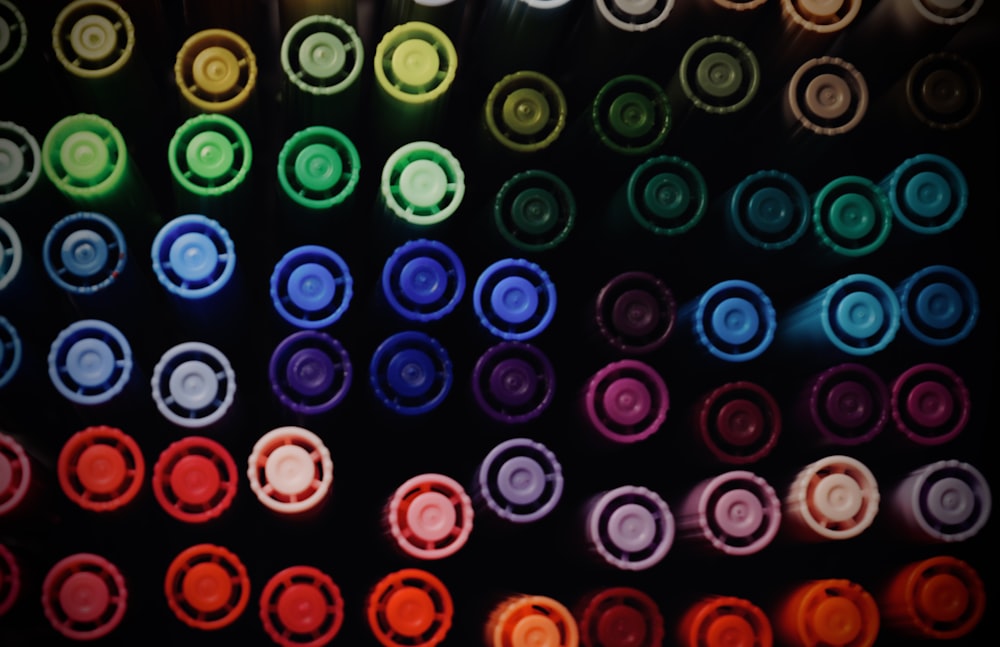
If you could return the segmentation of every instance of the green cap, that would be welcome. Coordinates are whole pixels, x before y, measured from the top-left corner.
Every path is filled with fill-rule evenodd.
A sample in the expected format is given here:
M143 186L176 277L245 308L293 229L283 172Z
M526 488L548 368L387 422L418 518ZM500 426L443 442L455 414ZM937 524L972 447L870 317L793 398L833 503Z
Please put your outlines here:
M122 185L128 166L128 158L124 140L120 132L107 120L94 114L77 114L63 118L49 130L42 144L42 163L45 173L53 184L68 197L78 199L98 198L110 195Z
M59 14L52 29L52 45L57 58L64 68L74 75L84 78L101 78L110 76L122 69L130 59L135 46L135 30L130 17L118 4L109 0L75 0L67 5Z
M37 182L41 169L41 153L36 139L24 128L12 122L0 121L0 204L13 202L28 193Z
M685 96L698 108L708 113L721 114L737 112L748 105L753 99L760 87L760 67L755 55L744 43L729 36L715 35L698 40L684 53L677 73Z
M671 109L666 93L657 83L646 77L638 75L622 75L612 79L599 90L591 106L590 117L592 125L601 143L615 152L633 155L646 155L664 143L671 126Z
M359 180L360 166L360 156L355 146L347 136L334 128L323 126L312 126L295 133L287 140L279 153L277 170L279 183L286 195L295 203L303 207L316 210L325 209L342 204L351 196Z
M878 185L864 177L854 176L844 176L834 180L821 189L814 197L813 214L814 229L821 243L841 255L855 257L867 255L881 247L890 233L893 213L889 197Z
M566 239L574 224L576 216L576 202L570 189L560 178L549 172L541 170L530 170L513 175L499 190L494 201L494 221L501 235L511 244L524 251L542 251L553 248Z
M653 233L661 235L676 235L688 231L701 220L707 208L708 194L704 178L698 169L689 162L673 156L658 156L647 160L637 167L630 177L626 189L629 212L638 223Z
M433 142L417 141L403 146L390 155L384 166L381 181L381 192L384 203L391 213L409 223L422 226L440 223L453 215L460 205L465 192L464 173L458 161L448 150Z
M451 40L442 30L428 23L413 21L397 26L385 34L377 46L375 53L375 75L378 86L391 98L401 103L413 105L430 103L442 97L449 89L455 78L457 63L457 53Z
M230 193L246 179L252 162L252 151L250 139L242 127L230 117L220 114L202 114L187 120L177 129L168 146L168 162L174 181L187 192L204 197L211 197Z
M360 76L364 60L363 44L355 29L342 19L328 15L313 15L296 22L288 31L283 39L280 54L281 64L287 79L296 87L306 93L325 96L340 93L357 82Z
M528 153L544 149L556 140L565 127L567 108L565 97L560 88L552 79L536 71L520 71L506 76L494 85L486 100L484 111L487 130L493 138L506 148L518 152Z
M0 0L0 73L14 66L23 54L27 43L27 25L23 16L17 8L7 0Z

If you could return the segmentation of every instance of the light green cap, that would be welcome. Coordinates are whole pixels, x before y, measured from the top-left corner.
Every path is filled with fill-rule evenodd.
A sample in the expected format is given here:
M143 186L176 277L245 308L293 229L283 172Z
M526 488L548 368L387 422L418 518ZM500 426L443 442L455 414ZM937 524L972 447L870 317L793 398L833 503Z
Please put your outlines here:
M280 55L282 68L288 80L302 91L321 96L337 94L354 85L360 76L364 61L364 51L363 44L355 29L342 19L328 15L314 15L301 19L289 29L282 42Z
M49 130L42 144L42 162L43 168L50 181L62 192L72 198L83 198L102 197L113 192L119 187L125 176L128 165L128 158L124 140L120 132L107 120L94 114L77 114L63 118Z
M206 197L218 196L231 192L245 180L250 170L253 155L250 139L243 128L233 118L220 114L202 114L189 119L177 129L168 146L168 161L174 181L190 193Z
M390 155L384 166L381 181L381 191L383 200L390 212L407 222L418 225L430 225L440 223L453 215L460 205L465 192L464 173L457 159L448 150L433 142L417 141L403 146Z
M565 128L567 109L566 99L560 87L549 77L534 71L520 71L506 76L495 84L488 96L484 108L484 113L487 130L495 140L508 149L524 153L535 152L551 145Z

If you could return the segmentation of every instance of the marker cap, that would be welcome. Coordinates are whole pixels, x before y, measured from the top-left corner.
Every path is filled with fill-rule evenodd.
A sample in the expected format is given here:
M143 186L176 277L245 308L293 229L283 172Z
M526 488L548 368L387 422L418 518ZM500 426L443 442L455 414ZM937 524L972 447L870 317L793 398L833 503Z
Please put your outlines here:
M241 186L249 174L253 158L253 150L250 138L240 124L224 114L209 114L203 113L190 118L177 128L168 145L168 161L173 181L187 192L200 197L217 197L231 193Z
M187 523L202 523L216 518L229 508L238 488L237 468L231 455L221 444L209 438L198 436L188 436L167 447L160 455L154 467L151 481L154 495L161 506L170 516Z
M52 46L57 59L64 68L75 76L86 79L105 78L112 76L126 65L133 54L136 39L134 26L129 16L120 5L110 0L75 0L64 7L57 17L52 30Z
M962 378L949 367L934 363L924 363L913 366L902 373L890 384L890 402L892 417L900 431L913 442L927 446L940 445L953 439L961 433L969 422L970 408L970 398L968 390Z
M922 125L940 131L951 131L963 128L971 122L979 112L982 102L983 82L979 71L965 58L950 52L936 52L922 58L909 69L905 81L905 95L910 111Z
M936 234L950 229L962 219L968 205L968 186L965 176L950 159L934 154L921 154L905 160L882 183L896 219L907 228L920 234Z
M843 540L858 536L871 525L878 511L880 495L875 477L866 465L854 458L841 455L829 455L801 469L788 491L784 504L785 516L802 538L816 540Z
M77 321L61 331L52 344L48 357L48 374L55 388L68 400L78 405L95 405L107 403L121 393L131 377L133 364L131 347L122 333L108 322L91 319Z
M353 295L353 280L346 262L334 251L318 245L306 245L290 250L276 264L270 278L270 296L276 311L288 323L299 328L316 329L327 327L338 321L346 311Z
M22 126L10 121L0 121L0 205L13 202L28 194L36 184L41 174L42 154L36 138ZM0 2L0 25L3 24L4 3ZM3 71L3 52L0 46L0 72Z
M836 0L832 2L825 0L781 0L782 14L785 21L806 32L821 35L835 33L845 29L857 17L861 7L861 0Z
M387 504L385 515L389 530L398 547L407 555L418 559L429 560L441 559L453 555L465 545L472 530L474 513L471 500L460 484L450 477L441 474L427 473L413 477L399 486Z
M235 246L226 229L214 220L200 214L186 214L168 221L157 233L153 241L151 250L152 268L159 282L169 292L184 299L197 300L209 298L224 289L234 274L236 262Z
M815 195L813 207L813 225L815 234L822 244L842 256L855 257L865 256L880 248L889 236L893 218L889 198L881 188L866 178L858 176L843 176L828 183Z
M786 86L784 97L784 106L794 125L821 136L837 136L853 130L862 120L867 112L869 101L869 90L864 77L854 66L841 58L826 56L808 60L797 68ZM848 3L859 7L860 2L852 1ZM813 0L810 4L821 4Z
M221 420L228 412L235 398L236 387L235 374L228 359L217 348L201 342L185 342L174 346L166 351L155 366L151 380L153 398L161 414L170 422L181 427L191 429L205 428Z
M870 368L856 363L841 363L822 372L811 380L808 386L806 404L808 413L807 420L825 439L839 445L857 445L871 441L884 429L889 419L889 390L884 380Z
M967 276L953 267L942 265L934 265L923 268L908 277L895 289L900 301L903 326L920 341L935 346L945 346L954 344L966 338L974 327L980 312L979 297L975 286Z
M729 36L714 35L697 40L687 49L681 60L677 74L685 97L698 109L710 114L731 114L741 110L751 103L760 88L760 66L754 53L741 41Z
M665 636L664 621L658 605L647 593L633 587L617 586L602 589L586 597L581 603L581 610L577 615L581 644L585 647L655 647L662 644Z
M875 642L880 626L880 611L873 597L857 583L844 579L826 579L812 581L801 585L788 595L775 616L775 629L783 644L798 645L836 645L846 647L871 647Z
M376 48L374 60L378 62L374 66L375 78L379 88L394 100L406 104L426 104L441 98L448 90L454 81L457 67L457 52L449 37L437 27L428 23L412 21L395 27L384 35Z
M548 596L532 595L517 595L497 605L490 614L485 636L488 647L572 647L579 644L579 629L576 621L571 613L562 603Z
M447 588L436 576L422 569L408 568L391 573L380 580L372 590L366 601L366 614L369 626L378 642L385 647L433 647L441 643L451 628L454 609L452 598Z
M317 96L330 96L342 93L357 83L365 60L363 42L353 27L341 18L330 15L312 15L303 18L290 27L282 41L280 56L281 66L287 80L300 91Z
M672 292L660 278L646 272L628 271L615 276L602 286L597 295L595 306L595 318L600 334L616 351L637 355L649 353L661 347L670 337L674 329L677 313L677 306Z
M283 647L326 644L338 634L344 619L344 602L339 588L327 574L312 566L291 566L275 574L265 585L260 598L260 617L265 631L272 640Z
M984 584L978 572L966 562L944 554L908 564L896 572L880 599L884 623L903 634L923 639L952 640L964 637L979 624L984 614L986 598Z
M126 611L128 596L124 578L116 566L101 556L89 553L77 553L62 559L49 570L42 585L42 603L46 618L56 631L67 638L80 641L95 640L109 635L121 622Z
M0 74L13 67L22 56L27 44L27 25L24 17L17 7L6 0L0 0Z
M746 599L732 596L712 596L693 604L686 610L679 626L680 646L685 647L730 647L736 645L751 645L763 647L771 647L773 643L773 630L767 615L756 605Z
M747 464L755 462L769 454L777 443L782 430L782 415L777 402L768 390L758 384L747 381L737 381L724 384L701 398L695 410L697 429L701 439L716 458L724 463L735 464Z
M669 15L674 5L674 0L605 0L593 3L598 15L603 21L624 32L646 32L654 29L663 23Z
M124 139L119 130L109 121L94 114L76 114L63 118L50 128L42 144L42 166L49 180L68 198L85 200L107 196L120 186L126 174L129 160Z
M435 240L418 239L409 241L396 248L383 266L381 277L382 292L392 309L408 321L425 322L437 320L452 312L464 294L466 280L464 267L456 253L445 244Z
M328 495L333 482L333 462L329 451L318 435L304 428L292 426L274 428L258 439L249 456L247 473L251 489L263 505L276 512L286 514L297 514L316 508Z
M223 29L207 29L190 36L178 52L174 68L175 82L184 101L197 111L231 113L245 105L255 90L258 72L256 58L247 41L234 32Z
M21 365L23 352L20 337L14 328L5 317L0 316L0 390L12 381L17 374Z
M21 572L17 561L9 549L0 543L0 618L11 610L18 599L21 588Z
M953 542L964 541L976 535L986 523L991 512L991 492L987 481L981 472L970 464L956 460L943 460L922 466L912 472L897 485L891 498L897 518L902 520L908 535L930 542Z
M320 331L299 331L288 336L273 350L269 363L268 373L272 391L283 405L294 412L306 415L316 415L330 411L345 400L353 380L353 368L346 350L339 341Z
M577 206L572 191L564 181L549 171L535 169L517 173L505 182L497 193L493 203L494 222L502 237L509 243L518 249L530 252L540 252L554 248L564 242L575 225Z
M509 341L497 344L491 347L479 357L473 369L472 386L474 397L481 410L493 419L507 424L520 424L536 418L542 414L552 402L555 388L555 370L547 355L537 347L526 343Z
M885 282L873 276L865 274L851 274L837 281L821 292L820 326L824 338L839 350L853 356L867 356L882 350L894 339L900 324L900 309L897 297Z
M246 569L237 556L225 548L210 544L197 544L186 549L176 556L169 566L165 577L165 593L169 607L179 620L190 627L201 630L217 630L232 624L243 612L249 600L250 584Z
M503 147L516 153L533 153L545 149L554 143L565 128L568 109L564 94L556 82L542 73L530 70L521 70L505 76L493 86L487 97L484 108L484 117L487 130L491 137Z
M26 498L32 482L32 466L27 454L21 445L14 438L0 432L0 516L16 511L20 505Z
M457 211L465 194L465 175L458 161L451 152L435 143L427 141L418 141L403 145L391 154L383 166L380 189L383 202L391 214L412 225L425 226L434 225L445 221Z
M548 515L558 505L563 489L563 478L562 469L555 455L544 445L526 438L513 438L496 445L481 462L476 473L476 491L492 512L502 519L515 523L531 523Z
M67 497L82 508L97 512L112 511L129 504L139 492L145 477L145 461L138 445L134 439L117 428L106 426L92 426L76 433L64 444L60 453L57 467L60 486Z
M553 319L556 308L556 288L546 272L536 264L524 259L507 258L495 262L482 271L475 284L473 294L473 306L480 323L492 334L505 340L523 341L533 338L546 329Z
M318 211L341 205L352 196L359 180L360 168L360 156L353 142L339 130L325 126L310 126L293 134L284 144L278 156L277 177L285 195L296 204L306 208Z
M404 331L388 337L375 350L370 365L370 381L376 396L386 408L403 415L420 415L431 411L441 404L450 390L453 380L452 363L445 348L434 338L420 331Z
M124 270L127 259L127 248L125 238L121 230L115 222L103 214L91 212L76 212L61 219L48 231L43 244L43 261L47 273L56 285L71 293L85 295L99 292L116 283Z
M784 249L798 242L806 232L812 213L809 197L800 181L790 174L775 170L762 170L747 176L728 193L724 208L727 221L744 241L759 249L770 251Z
M646 160L635 169L628 180L626 191L628 210L632 217L644 228L657 235L679 235L691 229L701 220L707 209L707 189L703 175L693 164L674 156L658 156Z
M695 536L725 554L737 556L755 554L767 547L777 535L781 521L781 503L774 490L766 480L751 472L743 470L734 470L703 481L694 487L684 502L679 524L695 529Z
M585 531L588 543L604 562L620 570L639 571L650 568L661 561L671 548L675 533L674 517L665 501L656 493L644 487L627 485L604 492L593 499L587 507Z
M671 105L663 88L650 78L640 75L628 74L614 77L600 88L590 106L589 119L600 142L613 152L630 155L648 155L663 144L671 128ZM603 12L604 8L615 3L597 3L598 10ZM672 6L672 1L665 3Z
M920 16L933 24L951 27L955 28L967 22L977 14L983 5L983 0L926 0L921 2L916 2L911 5Z
M775 310L768 296L757 285L741 280L727 280L715 284L699 297L693 315L693 327L698 343L712 356L731 362L749 361L760 356L770 345L774 338L777 323Z
M649 437L662 427L669 409L669 393L663 378L652 366L638 360L624 359L605 365L587 381L583 395L585 413L589 424L604 437L617 443L636 443Z
M0 292L13 284L20 272L24 257L23 247L19 236L14 228L7 220L0 218Z

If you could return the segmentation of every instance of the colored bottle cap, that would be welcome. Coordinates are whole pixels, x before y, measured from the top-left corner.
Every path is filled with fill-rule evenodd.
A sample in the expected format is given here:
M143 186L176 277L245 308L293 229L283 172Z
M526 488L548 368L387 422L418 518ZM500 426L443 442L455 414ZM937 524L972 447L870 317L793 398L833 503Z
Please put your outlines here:
M283 647L297 647L302 645L325 644L336 637L343 623L344 615L344 602L339 588L329 576L318 569L310 566L292 566L277 573L267 582L260 596L260 617L265 631L272 640Z
M12 381L20 369L23 353L21 340L16 330L5 317L0 316L0 390Z
M980 310L978 293L973 282L964 274L951 266L933 265L919 270L903 281L896 289L901 305L901 316L904 327L920 341L936 346L952 345L967 337L976 324Z
M897 485L892 498L898 517L903 519L908 534L924 540L936 542L959 542L972 538L984 527L990 515L992 499L988 482L980 471L970 464L956 460L942 460L923 466L912 472Z
M435 240L418 239L410 241L396 248L383 266L381 277L382 292L392 309L408 321L425 322L437 320L452 312L464 294L466 280L464 267L456 253L445 244Z
M552 321L556 308L556 288L546 272L536 264L526 260L509 258L496 261L482 271L475 284L473 294L473 307L482 325L492 334L505 340L524 341L540 334Z
M838 32L846 28L855 18L860 10L861 0L840 0L832 2L825 0L781 0L782 13L785 19L800 29L804 31L822 35Z
M0 0L0 74L11 68L20 60L27 45L27 24L21 12L7 0Z
M280 56L281 63L286 79L303 92L317 96L329 96L344 92L358 81L365 60L363 42L353 27L341 18L328 15L312 15L303 18L290 27L282 41Z
M57 17L52 30L52 45L57 59L65 69L77 77L89 79L110 77L123 68L131 58L136 42L135 29L129 16L120 5L110 0L76 0L64 7Z
M597 295L595 306L595 318L600 335L616 350L631 354L645 354L662 347L673 331L677 313L677 306L672 292L661 279L649 273L638 271L629 271L616 275L601 287Z
M823 245L843 256L856 257L868 255L881 247L888 237L891 229L893 211L887 195L880 187L866 178L858 176L843 176L828 183L815 195L813 207L813 223L815 234Z
M106 426L92 426L76 433L64 444L58 459L58 475L61 488L69 499L85 509L98 512L112 511L130 503L140 491L145 475L145 461L138 445L134 439L117 428Z
M699 297L693 315L693 328L699 344L713 356L731 362L743 362L759 357L770 345L774 338L777 323L775 310L768 296L757 286L749 282L740 280L727 280L715 284Z
M626 190L629 213L641 226L658 235L677 235L688 231L700 221L707 209L707 188L701 172L689 162L673 156L659 156L648 159L637 167L630 176Z
M779 635L789 644L808 645L835 645L839 647L871 647L875 642L880 626L880 611L873 597L857 583L844 579L826 579L812 581L797 588L785 601L777 627Z
M685 613L681 621L679 634L681 647L723 647L750 646L771 647L773 643L773 630L767 615L756 605L746 599L730 596L713 596L693 604Z
M977 69L963 57L949 52L935 52L917 61L908 71L905 81L906 100L911 112L923 125L936 130L950 131L963 128L974 119L979 112L982 103L983 81Z
M922 445L938 445L952 440L963 431L969 421L970 401L969 392L962 378L947 366L934 363L922 363L907 369L892 382L890 403L893 420L902 433L912 441Z
M14 438L0 432L0 516L15 511L27 496L32 480L32 467L27 454L21 445Z
M473 369L472 382L473 393L479 407L494 420L510 424L519 424L536 418L542 414L552 402L555 388L555 370L547 355L535 346L520 342L502 342L491 347L479 357Z
M179 620L193 628L203 630L215 630L231 625L241 614L249 601L250 583L246 569L237 556L225 548L210 544L197 544L186 549L176 556L169 566L165 578L165 593L169 607Z
M808 421L826 439L841 445L855 445L869 442L882 432L889 419L889 392L885 381L869 367L855 363L841 363L824 371L809 382L807 399Z
M864 77L853 65L837 57L825 56L808 60L796 69L786 87L784 101L797 127L803 127L813 133L823 136L835 136L851 131L860 123L867 111L869 100L869 91Z
M898 300L891 288L882 280L868 274L852 274L837 281L822 292L822 305L819 318L822 331L826 339L838 349L851 355L864 356L873 354L883 349L894 339L900 324L900 309Z
M287 322L299 328L316 329L327 327L338 321L348 308L353 294L353 280L346 263L338 254L328 248L316 245L306 245L290 250L276 263L270 279L270 293L272 302L279 315Z
M913 7L921 17L936 25L940 25L955 28L971 20L979 11L983 4L983 0L927 0L913 4Z
M814 462L800 470L789 490L785 502L785 516L804 532L803 536L811 539L840 540L856 537L871 525L878 511L880 497L877 483L870 469L857 459L841 455L831 455Z
M211 439L198 436L188 436L167 447L160 455L153 469L152 486L155 497L163 509L174 518L189 523L201 523L216 518L229 508L237 490L238 478L235 462L227 450L219 443Z
M588 380L583 394L585 414L590 425L604 437L617 443L634 443L648 438L662 427L669 409L669 393L661 375L650 365L638 360L628 359L610 363L601 368Z
M48 358L48 373L53 384L62 395L75 404L94 405L106 403L118 395L130 380L133 364L131 347L122 333L108 322L91 319L77 321L61 331L52 344Z
M787 248L802 238L806 231L811 217L811 205L808 195L800 182L790 174L774 170L762 170L747 176L729 193L725 205L725 214L728 221L742 239L751 245L760 249L770 251Z
M317 415L331 410L343 402L352 384L353 370L348 354L339 341L320 331L300 331L287 336L273 351L269 362L268 373L272 390L282 404L296 413L307 415Z
M375 50L375 76L378 87L394 100L406 104L425 104L437 100L446 93L454 81L457 67L457 52L449 37L433 24L413 21L395 27L384 35Z
M628 74L614 77L601 87L590 106L589 119L600 142L614 152L630 155L648 155L663 144L672 125L670 104L664 89L650 78L640 75ZM604 9L608 3L597 3L599 10Z
M477 494L483 499L490 510L502 519L515 523L530 523L545 517L555 508L561 497L563 489L562 469L555 455L544 445L526 438L514 438L500 443L491 450L479 465L476 478Z
M503 602L496 607L491 614L486 631L486 644L490 647L571 647L579 644L579 630L576 620L567 608L560 602L548 596L532 595L518 595Z
M697 410L697 429L702 440L715 457L723 462L731 464L746 464L754 462L769 454L776 444L782 429L782 420L780 408L770 392L758 384L746 381L738 381L724 384L710 392L700 400Z
M451 596L446 586L434 575L421 569L407 568L390 574L382 578L371 591L366 603L366 614L369 627L379 643L385 647L435 647L445 638L451 627L454 608Z
M562 179L550 172L536 169L517 173L505 182L497 193L493 203L494 221L498 230L506 241L520 250L536 252L552 249L565 241L575 224L577 208L575 199L571 190Z
M30 192L37 182L41 174L41 150L35 137L23 127L10 121L0 121L0 205L14 202ZM3 12L4 4L0 1L0 25L3 24ZM2 45L0 46L0 73L3 69Z
M42 166L49 180L63 193L72 199L86 199L105 196L114 192L121 184L125 176L129 160L124 139L119 130L106 119L92 114L77 114L63 118L50 128L42 144Z
M279 153L277 171L279 183L287 197L300 206L315 210L328 209L344 203L353 193L359 180L360 166L360 156L355 146L348 137L336 129L325 126L310 126L293 134L285 143Z
M561 88L549 77L536 71L522 70L506 76L494 85L487 97L484 108L485 123L490 136L503 147L517 153L531 153L545 149L554 143L566 127L567 103Z
M588 542L604 562L621 570L636 571L648 569L661 561L672 547L675 531L674 518L666 502L656 493L644 487L626 485L604 492L593 500L588 507L586 518L586 534Z
M251 489L260 501L271 510L285 514L298 514L315 508L327 497L333 482L333 462L329 451L317 434L303 428L292 426L284 426L271 430L259 438L252 449L248 462L248 476Z
M697 108L710 114L731 114L744 108L755 98L760 86L760 67L755 55L743 42L729 36L714 35L700 39L690 46L682 57L677 73L685 96Z
M165 352L155 366L151 380L153 398L159 411L168 421L183 428L194 429L207 427L221 420L228 412L235 398L236 387L235 374L227 357L215 347L201 342L185 342L174 346Z
M450 390L453 379L452 365L446 350L437 340L420 331L404 331L388 337L375 350L370 365L370 380L376 396L386 408L404 415L420 415L431 411L440 405Z
M893 211L900 224L915 232L925 234L937 234L952 228L963 216L968 205L968 186L965 176L950 159L934 154L922 154L910 158L901 163L883 183Z
M433 225L444 221L456 212L465 194L464 172L458 161L448 150L433 142L418 141L406 144L391 154L384 164L381 180L381 194L383 202L391 214L410 224L421 226Z
M897 571L880 600L885 623L902 634L922 639L951 640L959 639L970 633L981 621L985 607L985 588L980 575L968 563L951 556L937 556L908 564Z
M586 647L654 647L662 644L665 636L664 621L658 605L646 592L632 587L618 586L602 589L585 597L581 604L582 609L578 615L580 642Z
M218 222L203 215L189 214L174 218L161 227L153 241L151 252L153 270L161 284L171 293L185 299L195 300L208 298L216 294L228 284L235 270L236 261L235 246L227 231Z
M174 68L175 82L183 99L196 111L231 113L244 105L255 90L258 72L256 58L247 41L234 32L223 29L207 29L194 34L187 39L178 52Z
M9 549L0 543L0 618L11 610L18 599L21 588L21 575L20 568L16 559ZM0 492L4 488L0 487Z
M69 292L82 295L100 292L118 281L125 267L127 259L127 248L125 238L120 228L109 218L102 214L90 212L76 212L61 219L47 233L43 246L43 261L47 273L56 285Z
M15 229L7 220L0 218L0 291L13 284L19 273L23 262L24 255L22 243Z
M757 553L767 547L777 535L781 520L781 503L774 490L766 480L749 471L738 470L727 472L702 482L693 489L682 510L683 517L695 522L700 531L699 539L706 541L716 549L727 555L748 555Z
M100 639L108 635L121 623L126 611L128 596L124 579L117 567L103 557L88 553L77 553L60 560L48 572L42 586L42 603L46 618L57 632L70 639L81 641Z
M610 0L595 3L597 14L603 21L624 32L644 32L655 29L667 19L674 5L674 0Z
M234 119L222 114L199 114L189 119L176 129L168 145L168 161L173 180L186 191L199 197L215 197L231 193L246 180L253 160L252 144L245 130Z
M429 473L413 477L398 487L388 503L385 514L391 535L400 549L409 556L425 560L441 559L453 555L465 545L473 528L473 509L471 499L459 483L445 475Z

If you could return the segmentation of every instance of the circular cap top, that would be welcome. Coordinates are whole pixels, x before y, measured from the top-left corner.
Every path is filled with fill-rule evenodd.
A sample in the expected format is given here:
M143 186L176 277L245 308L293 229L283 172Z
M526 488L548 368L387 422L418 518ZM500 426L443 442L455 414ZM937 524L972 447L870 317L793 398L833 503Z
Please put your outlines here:
M941 174L930 171L922 171L909 178L903 190L902 195L907 209L919 218L928 219L934 219L945 213L952 201L952 192L951 185Z
M652 101L646 96L638 92L625 92L615 98L608 109L608 119L613 129L620 134L628 138L640 138L649 133L656 124L656 109Z
M920 425L928 427L937 427L946 423L953 415L956 407L956 403L951 391L945 385L935 381L924 381L914 386L907 395L905 403L906 410Z
M17 142L5 137L6 133L0 130L0 187L8 188L26 172L24 154ZM0 127L9 126L11 122L0 123Z
M646 644L646 640L649 630L647 619L641 611L633 607L620 604L606 610L598 619L596 633L601 647L642 647Z
M533 458L528 456L514 456L503 463L498 472L496 479L497 488L505 500L515 505L529 505L539 500L543 493L546 485L546 476L544 467Z
M753 192L747 203L746 214L749 221L757 231L768 234L776 234L789 227L796 213L796 207L790 195L786 192L776 187L764 187Z
M850 429L858 427L866 423L876 411L876 406L872 391L863 383L853 380L846 380L836 384L828 391L825 399L821 404L823 412L839 427Z
M857 481L846 474L829 474L822 478L815 487L812 504L826 519L833 522L840 522L852 519L862 508L865 498L865 494Z
M760 317L754 305L744 298L732 297L724 300L714 309L711 315L711 323L714 334L718 336L723 343L738 346L745 344L754 338L759 330L760 322Z
M200 612L208 614L218 611L227 605L231 597L233 586L232 578L224 567L214 562L201 562L193 566L185 573L182 583L182 589L185 601Z
M404 397L419 397L427 393L435 384L436 369L434 359L420 348L404 348L395 353L389 360L387 371L390 383L394 390Z
M393 632L409 637L416 637L422 635L433 625L436 613L434 601L428 593L422 589L414 587L405 587L392 592L384 603L385 618Z
M4 0L0 0L0 51L0 72L12 67L20 58L27 44L27 30L24 18L20 11L13 5ZM17 35L17 41L13 40L12 35Z
M607 530L610 540L617 548L629 553L635 553L647 549L656 539L657 522L652 512L642 505L631 503L627 503L616 508L610 515L607 526Z
M17 508L26 495L32 480L32 469L27 454L19 443L10 437L0 432L0 516L7 512Z
M820 602L814 610L811 619L812 627L820 642L838 647L849 644L856 639L862 630L863 624L862 614L857 605L851 599L844 597L830 597Z
M511 644L517 647L562 647L561 632L555 622L546 616L537 614L526 616L516 621L514 625L510 630L511 638Z
M179 407L191 411L198 411L210 405L215 401L218 394L219 384L215 369L210 365L200 360L188 360L175 367L169 377L168 387L170 396Z
M73 232L64 239L59 252L62 263L69 272L78 277L89 277L94 275L104 267L107 262L109 254L108 243L98 232L87 229L80 229Z
M617 379L606 388L602 400L602 410L614 423L624 426L635 426L648 416L653 406L652 401L653 397L646 385L638 379L629 377L622 377Z
M934 113L945 116L959 114L966 110L970 100L971 90L966 80L952 70L935 70L927 74L917 90L919 97L919 101Z
M285 369L286 379L296 392L307 397L314 397L326 393L331 387L338 374L338 370L333 359L329 354L318 348L304 348L295 352L287 362Z
M725 52L718 51L710 53L700 60L695 71L695 76L698 89L715 98L725 98L731 96L738 91L743 82L744 72L739 60L730 54Z
M222 132L204 131L195 135L188 144L185 151L185 157L188 167L195 175L207 179L218 179L231 170L235 159L234 145Z
M736 538L743 538L752 536L754 532L758 530L764 521L764 510L761 500L747 489L733 489L720 496L712 512L715 520L725 535Z
M219 491L222 483L222 476L215 464L210 458L200 455L193 454L181 457L173 467L169 479L170 489L179 500L194 505L201 505L209 503Z
M559 223L560 206L557 197L550 191L540 187L529 187L517 193L512 203L510 209L512 220L517 229L530 235L542 235L549 231Z
M407 509L406 516L407 527L418 541L437 542L445 538L453 531L457 518L455 507L449 497L439 492L430 491L421 493L413 499Z
M293 269L289 276L287 283L288 296L295 306L307 312L316 312L322 310L332 302L336 293L336 282L330 270L318 263L307 262L299 265Z
M209 46L198 52L193 61L191 70L195 84L203 91L212 95L227 95L235 88L240 78L240 63L235 53L222 46Z
M395 81L405 89L415 92L419 92L433 84L438 74L441 63L439 53L433 44L418 38L413 38L402 42L396 47L391 56L391 70Z
M759 644L757 633L752 624L745 618L735 614L725 614L713 618L705 630L705 647L753 647Z
M106 143L97 132L89 131L79 131L71 134L64 140L58 152L60 163L67 174L81 182L85 182L98 179L106 172L112 156Z
M728 401L720 408L716 417L715 424L719 434L726 443L739 447L752 446L763 434L767 425L762 409L757 404L750 400L741 398Z
M264 470L267 483L279 494L294 496L307 490L314 480L316 471L314 461L308 450L302 446L289 444L280 446L274 449L267 458L264 466Z
M866 292L857 291L846 295L837 305L834 313L837 326L848 336L857 339L865 339L870 337L880 330L883 326L886 314L882 304L876 296Z
M843 77L829 73L815 75L808 83L804 91L805 108L812 116L825 120L836 120L842 117L847 113L851 106L853 94L851 87Z
M829 207L829 222L833 233L837 236L851 240L859 240L869 235L878 223L879 214L875 205L866 197L857 193L846 193L836 198Z
M951 623L957 621L969 610L971 594L969 588L959 577L950 573L938 573L921 581L920 586L914 597L914 601L921 615L936 623Z
M73 343L68 350L65 361L65 368L72 381L83 387L97 387L107 382L114 373L116 358L113 350L104 340L93 338L84 338Z
M936 329L944 330L950 328L958 323L964 312L964 299L960 292L952 285L942 282L936 282L923 287L918 294L916 300L916 310L922 323Z
M539 306L539 297L537 288L526 278L519 276L509 276L499 280L490 293L490 305L494 313L505 322L513 324L518 324L526 322L536 313Z
M341 73L348 61L347 51L343 42L333 33L321 31L317 31L306 37L299 46L298 55L299 66L308 75L317 79L327 79L335 77Z
M644 206L653 213L656 217L669 220L682 217L688 209L693 199L690 186L682 177L674 173L664 172L652 176L643 188L642 197Z
M946 477L934 483L929 489L926 495L926 500L929 512L935 521L951 526L961 525L969 519L975 511L976 495L968 483L958 478L952 477Z
M436 161L428 159L418 159L409 163L402 169L398 181L398 185L401 196L404 201L417 207L426 208L440 204L447 194L449 182L447 172Z
M89 14L83 16L72 25L69 36L70 45L77 57L89 62L98 63L112 56L117 51L118 38L114 24L105 16L94 14Z
M128 468L124 457L121 452L109 445L101 444L94 444L84 450L76 460L76 475L85 490L97 494L105 495L117 491L126 478Z
M511 357L498 362L493 368L489 376L490 392L504 404L511 407L525 406L536 396L539 381L536 368L522 358Z
M306 146L299 151L293 163L295 175L299 182L306 188L312 191L321 192L330 190L339 182L344 171L344 163L336 149L326 144L320 143L314 143Z
M551 108L548 101L543 93L533 88L523 87L514 90L505 97L502 107L502 119L506 127L515 133L525 136L535 135L543 130L550 120Z
M180 235L171 244L168 255L172 270L184 281L199 282L211 276L219 264L219 254L213 241L208 235L198 232L189 232Z
M636 337L642 337L652 333L660 322L661 305L655 294L645 289L637 289L626 290L615 299L612 309L612 324L616 330L623 334Z
M60 606L70 621L77 623L93 623L99 620L109 607L111 594L107 585L101 577L95 573L83 571L72 574L63 582L58 594Z
M281 593L276 605L277 613L283 627L294 633L301 634L309 634L319 630L327 616L328 610L328 604L322 591L310 584L302 583L296 583L290 585Z

